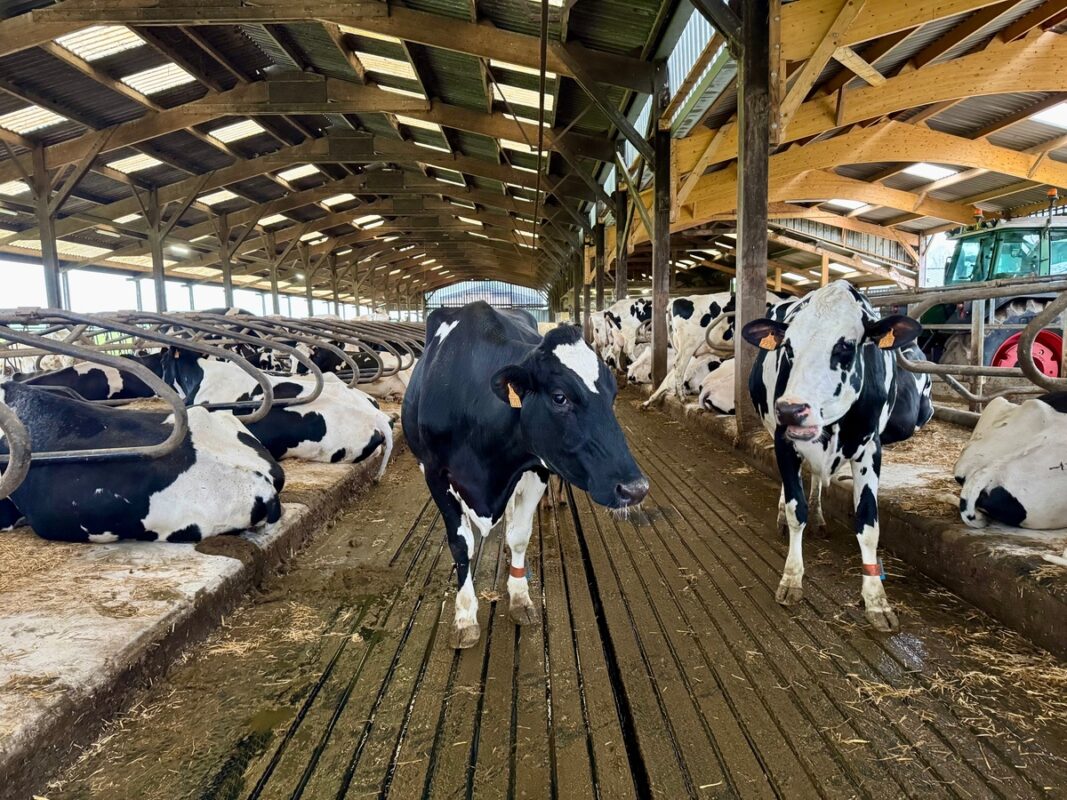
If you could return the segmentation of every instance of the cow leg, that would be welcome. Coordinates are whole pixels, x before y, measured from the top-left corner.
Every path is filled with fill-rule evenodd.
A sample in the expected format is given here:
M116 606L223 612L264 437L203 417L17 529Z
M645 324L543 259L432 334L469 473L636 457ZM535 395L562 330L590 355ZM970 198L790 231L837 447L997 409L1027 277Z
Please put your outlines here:
M782 480L782 497L786 521L789 532L789 548L781 580L776 595L777 602L783 605L793 605L803 599L802 581L804 572L802 551L803 533L808 517L808 504L805 496L801 472L802 460L791 445L779 435L775 435L775 453Z
M474 547L474 538L472 530L457 499L449 493L446 481L424 470L431 494L440 511L445 525L448 545L456 568L457 589L452 640L452 646L457 649L466 649L476 644L480 637L480 628L477 620L478 602L473 583L471 564Z
M823 480L817 475L813 473L811 477L809 500L809 532L813 537L823 539L828 538L829 532L823 513L822 505L823 487Z
M879 523L877 501L881 462L881 442L875 441L864 447L853 461L853 483L856 532L861 552L863 568L862 591L867 618L876 629L887 632L899 629L899 622L887 599L883 585L877 551L879 536Z
M550 474L548 479L549 483L543 493L540 504L542 509L548 510L554 507L561 507L567 505L567 501L562 478L555 474Z
M646 409L651 407L656 403L671 390L675 383L676 368L672 368L667 374L662 382L650 396L642 405L642 408Z
M784 484L780 491L778 506L777 524L780 537L787 540L789 536L789 528L786 515L785 504L785 491Z
M531 470L521 477L513 495L511 511L507 520L506 539L510 552L510 567L507 585L509 597L509 617L517 626L538 622L537 610L529 594L529 585L525 563L525 556L538 504L547 486L548 475L543 476Z

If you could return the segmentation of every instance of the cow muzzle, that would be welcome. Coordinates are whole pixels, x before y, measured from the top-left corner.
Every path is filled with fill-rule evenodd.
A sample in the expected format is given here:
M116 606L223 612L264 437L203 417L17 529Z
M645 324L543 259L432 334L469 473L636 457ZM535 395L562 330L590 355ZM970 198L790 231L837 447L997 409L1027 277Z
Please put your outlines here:
M809 441L814 439L821 433L821 426L810 424L813 415L811 406L806 403L795 403L778 401L775 406L779 423L785 427L785 434L788 438L798 441Z
M616 508L623 508L640 504L644 500L648 493L649 489L649 481L645 476L635 481L617 484L614 491Z

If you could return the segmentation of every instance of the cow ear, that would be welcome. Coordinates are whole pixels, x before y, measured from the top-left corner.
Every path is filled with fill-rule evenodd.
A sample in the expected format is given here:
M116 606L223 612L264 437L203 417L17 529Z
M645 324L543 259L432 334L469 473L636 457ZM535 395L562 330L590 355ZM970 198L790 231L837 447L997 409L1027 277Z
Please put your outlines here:
M885 318L871 322L866 324L866 337L875 343L880 349L887 350L899 349L908 345L915 341L922 329L921 324L913 318L902 315L892 315Z
M529 372L523 367L516 365L512 365L503 368L493 375L491 382L492 388L497 397L514 408L521 408L523 398L530 392L532 384Z
M742 330L742 336L747 342L765 350L776 350L781 344L787 329L787 325L770 319L764 318L747 323Z

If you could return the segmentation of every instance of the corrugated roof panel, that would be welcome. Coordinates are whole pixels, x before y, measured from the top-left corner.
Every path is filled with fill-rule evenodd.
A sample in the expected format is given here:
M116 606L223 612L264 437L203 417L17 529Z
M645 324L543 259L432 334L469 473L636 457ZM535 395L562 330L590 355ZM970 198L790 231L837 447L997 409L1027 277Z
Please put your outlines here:
M285 51L263 25L247 24L239 26L241 31L273 64L297 69L301 67Z
M1027 120L1002 131L997 132L989 137L990 143L1011 149L1022 150L1040 145L1063 135L1067 132L1057 127L1036 121Z
M942 112L928 121L929 126L933 129L955 135L964 136L998 122L1044 99L1047 95L1040 93L1019 93L1004 95L984 95L969 98Z
M947 61L967 53L973 49L979 49L999 31L1006 27L1045 1L1043 0L1023 0L1013 6L996 20L995 24L986 27L966 38L957 45L946 52L937 62Z
M412 56L419 64L423 81L429 94L451 105L456 105L473 110L485 110L487 102L478 58L435 48L431 48L411 45Z
M291 23L284 26L290 38L308 62L316 71L328 76L351 81L359 80L358 76L327 33L323 25L316 23L295 24Z
M466 0L413 0L404 4L409 8L459 19L470 20L471 4ZM481 12L481 3L478 8ZM497 18L493 17L495 23Z
M601 0L596 3L577 3L572 7L569 19L568 34L570 40L576 40L589 47L602 51L625 55L643 56L649 49L649 39L654 29L671 5L652 0Z
M1005 186L1018 183L1019 179L993 173L986 173L929 193L932 198L943 200L956 201Z

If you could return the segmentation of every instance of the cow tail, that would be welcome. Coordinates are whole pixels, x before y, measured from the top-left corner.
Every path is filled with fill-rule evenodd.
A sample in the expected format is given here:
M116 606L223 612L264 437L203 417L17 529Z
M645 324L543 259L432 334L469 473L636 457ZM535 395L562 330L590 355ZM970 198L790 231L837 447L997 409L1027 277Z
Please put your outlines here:
M379 414L377 422L376 430L384 438L384 445L380 467L375 479L376 481L380 481L385 472L389 462L394 445L392 425L389 417L384 414Z

